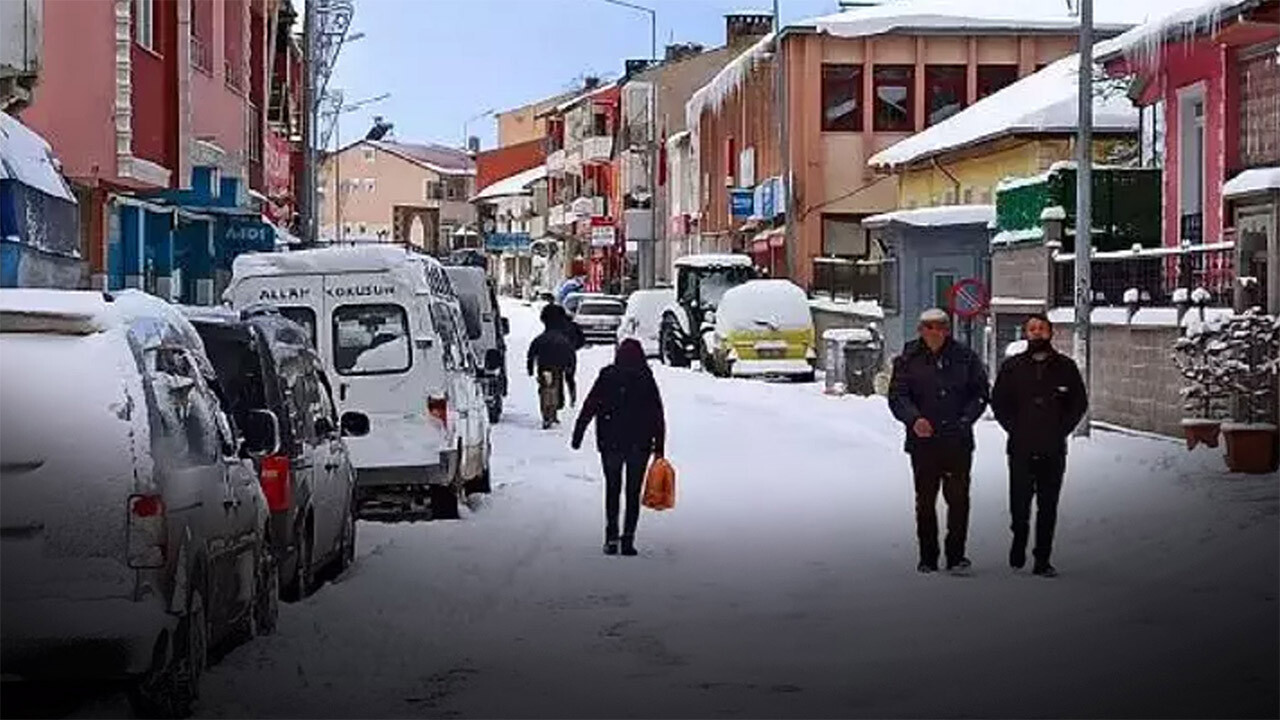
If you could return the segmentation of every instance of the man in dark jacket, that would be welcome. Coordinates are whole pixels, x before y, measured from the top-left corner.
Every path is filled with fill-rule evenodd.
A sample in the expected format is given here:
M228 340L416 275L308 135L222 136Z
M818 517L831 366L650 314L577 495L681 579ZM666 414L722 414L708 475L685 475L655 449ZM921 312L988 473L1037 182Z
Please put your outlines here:
M905 450L911 456L916 498L916 520L920 557L919 572L932 572L938 569L939 552L936 501L940 488L947 504L946 566L948 570L965 570L972 564L965 556L969 508L970 471L974 444L972 426L982 415L988 399L988 382L982 363L974 351L950 338L949 316L940 309L930 309L921 314L919 328L920 339L906 344L901 355L894 360L888 403L893 414L906 428Z
M582 330L569 316L566 309L561 305L550 305L543 309L543 320L548 329L553 329L563 334L574 349L573 363L563 373L564 382L568 389L571 405L576 403L577 394L576 389L576 351L581 350L586 344L585 336ZM561 398L560 408L563 408L563 398Z
M555 306L547 306L540 315L546 329L530 343L527 358L528 374L532 376L537 372L540 407L544 430L558 422L557 413L563 406L563 386L566 377L576 366L576 353L572 344L562 331L556 328Z
M621 551L624 556L636 556L634 537L640 510L640 496L650 456L663 457L665 441L665 423L662 399L639 342L633 339L626 339L619 344L613 364L603 368L584 402L573 432L572 448L580 449L586 428L594 418L596 425L596 437L606 481L606 523L604 553L610 555L618 554L618 536L619 495L622 489L625 471L626 509L621 536Z
M1036 500L1037 508L1033 574L1052 577L1057 574L1050 560L1059 497L1064 476L1067 448L1066 439L1082 418L1087 408L1087 398L1081 374L1072 359L1056 351L1051 344L1053 328L1047 316L1036 314L1023 325L1028 345L1025 351L1008 359L1001 367L994 387L991 404L997 420L1008 434L1007 449L1010 478L1010 506L1013 540L1009 556L1010 565L1017 570L1025 566L1032 498Z

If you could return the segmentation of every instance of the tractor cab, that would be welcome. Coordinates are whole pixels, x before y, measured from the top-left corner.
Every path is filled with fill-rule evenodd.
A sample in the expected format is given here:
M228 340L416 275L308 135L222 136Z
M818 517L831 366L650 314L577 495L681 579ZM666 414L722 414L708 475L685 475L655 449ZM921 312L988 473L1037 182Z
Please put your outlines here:
M728 290L757 277L750 256L734 254L704 254L683 256L675 261L676 282L675 305L667 309L663 315L659 340L661 356L664 361L676 367L688 367L693 359L701 356L700 348L702 327L711 320L721 299Z

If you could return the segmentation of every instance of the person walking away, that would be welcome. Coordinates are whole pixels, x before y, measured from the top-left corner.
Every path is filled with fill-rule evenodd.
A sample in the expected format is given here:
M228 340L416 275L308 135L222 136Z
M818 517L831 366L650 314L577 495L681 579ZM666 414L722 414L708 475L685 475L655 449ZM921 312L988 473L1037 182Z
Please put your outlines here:
M1036 313L1024 323L1027 350L1006 360L999 370L990 402L996 418L1008 435L1007 445L1012 543L1008 561L1015 570L1025 567L1032 499L1037 502L1033 574L1051 577L1058 574L1050 561L1058 505L1066 464L1067 438L1085 414L1088 403L1083 380L1075 362L1052 347L1053 326L1046 315Z
M562 305L551 305L544 309L544 313L550 311L552 318L548 326L562 333L570 343L574 351L573 361L563 374L564 382L568 390L570 405L576 405L577 392L576 387L576 352L584 347L586 343L585 335L582 330L570 317ZM563 408L563 398L561 398L560 408Z
M919 547L918 571L927 573L938 570L939 550L936 504L940 488L947 504L946 569L966 570L971 564L965 553L968 524L970 475L974 445L972 425L983 415L988 399L988 381L982 362L972 350L950 338L950 316L936 307L921 313L918 329L919 339L906 343L900 356L894 359L889 392L889 408L906 429L905 450L911 458L916 500L916 524Z
M619 539L623 556L636 556L634 541L639 514L644 477L651 457L663 457L665 441L665 419L661 395L639 342L629 338L619 344L613 364L603 368L584 401L575 425L572 441L573 450L580 449L587 426L595 419L597 447L600 453L606 481L605 496L606 523L604 553L612 556L619 552ZM618 527L619 497L625 483L625 514L621 534Z
M558 422L557 413L563 406L563 386L566 374L571 372L576 364L574 348L562 332L555 327L556 315L551 306L546 306L540 315L545 328L530 344L527 356L527 368L530 376L534 376L536 370L543 429L548 429Z

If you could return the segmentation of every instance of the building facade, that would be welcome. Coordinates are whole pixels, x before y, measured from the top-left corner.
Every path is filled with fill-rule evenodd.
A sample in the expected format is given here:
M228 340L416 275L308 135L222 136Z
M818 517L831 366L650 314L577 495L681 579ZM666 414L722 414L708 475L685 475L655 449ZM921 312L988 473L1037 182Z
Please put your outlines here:
M575 96L577 92L567 92L517 108L496 113L498 147L502 148L541 140L547 136L547 121L546 112L557 105Z
M361 139L327 156L320 165L320 236L323 241L336 243L391 242L421 249L432 254L445 254L455 249L472 246L463 238L478 237L475 208L469 201L475 193L476 163L466 151L435 145Z

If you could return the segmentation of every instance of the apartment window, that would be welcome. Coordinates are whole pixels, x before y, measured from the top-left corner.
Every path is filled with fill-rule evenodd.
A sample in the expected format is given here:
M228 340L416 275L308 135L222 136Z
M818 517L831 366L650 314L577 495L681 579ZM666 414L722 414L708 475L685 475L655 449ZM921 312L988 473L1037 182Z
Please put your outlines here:
M1180 92L1178 98L1180 144L1178 156L1179 174L1179 198L1181 222L1180 239L1195 242L1203 241L1201 217L1205 185L1205 139L1204 116L1204 90L1198 87Z
M991 64L987 65L979 65L977 69L977 93L978 99L984 98L1015 82L1018 78L1018 66L1010 64Z
M375 148L368 146L362 147L363 160L367 163L371 163L375 162L376 154Z
M245 38L244 7L243 0L224 0L224 60L225 82L232 89L242 91L245 86L245 60L244 56Z
M440 182L432 180L424 180L424 200L439 200L443 199L443 191Z
M966 104L967 86L966 67L962 65L931 65L926 67L927 125L933 125L962 110Z
M845 65L825 64L822 68L822 130L833 132L862 132L862 67L855 65Z
M362 223L358 225L358 231L360 236L363 237L367 235L368 230L366 224Z
M1247 167L1273 166L1280 163L1280 63L1276 59L1276 51L1273 45L1242 52L1239 63L1240 104L1239 108L1240 126L1239 154L1240 165Z
M155 50L156 46L154 14L154 0L134 0L134 38L137 43L148 50Z
M213 0L192 0L191 37L191 62L196 69L208 74L212 73L212 49L214 18Z
M874 131L879 132L893 132L910 131L914 130L913 104L914 66L883 65L875 67L873 74L874 106Z
M592 115L592 131L591 135L595 137L604 137L609 135L608 124L608 119L606 113L598 112Z

